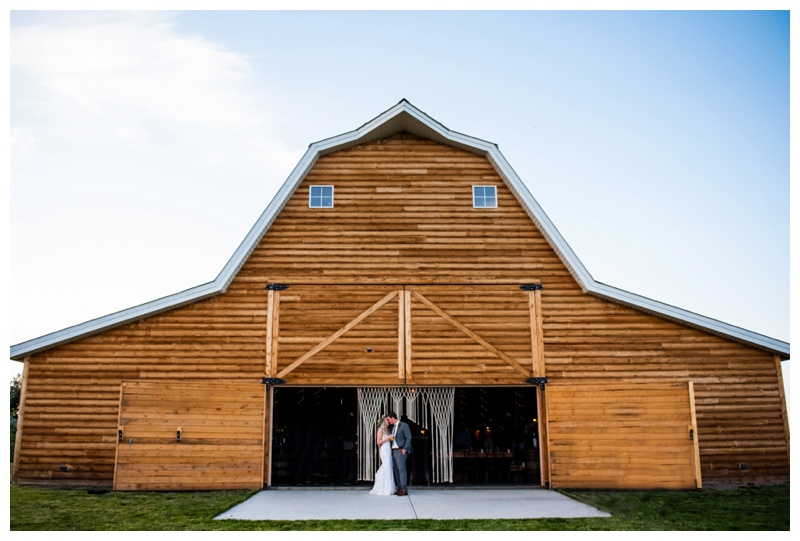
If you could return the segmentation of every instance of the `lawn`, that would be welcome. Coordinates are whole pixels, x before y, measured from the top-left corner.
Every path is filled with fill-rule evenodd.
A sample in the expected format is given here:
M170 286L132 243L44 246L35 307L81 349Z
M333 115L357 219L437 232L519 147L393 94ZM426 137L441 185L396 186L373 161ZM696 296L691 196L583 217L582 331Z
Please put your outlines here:
M789 485L718 489L708 488L698 491L630 491L566 490L561 493L612 514L610 518L545 519L527 520L405 520L392 522L369 520L313 521L217 521L212 518L254 494L250 491L177 492L110 492L87 489L65 489L48 487L10 486L10 531L142 531L207 531L216 530L229 531L260 530L283 531L369 531L408 530L468 531L473 530L514 531L610 531L626 530L643 531L699 530L732 531L790 530Z

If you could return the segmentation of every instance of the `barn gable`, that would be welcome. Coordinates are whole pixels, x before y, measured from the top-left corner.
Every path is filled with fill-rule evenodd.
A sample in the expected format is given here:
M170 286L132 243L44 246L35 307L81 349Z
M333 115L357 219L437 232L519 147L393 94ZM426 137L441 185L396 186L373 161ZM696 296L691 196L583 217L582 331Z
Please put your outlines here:
M213 281L181 292L21 343L11 347L11 358L17 360L41 351L226 292L232 282L278 217L284 207L318 161L327 155L402 133L408 134L481 156L485 158L557 255L582 290L586 293L712 333L780 356L785 359L789 357L789 347L787 343L597 282L585 268L500 152L497 145L450 130L404 100L395 106L353 131L312 144L223 269Z

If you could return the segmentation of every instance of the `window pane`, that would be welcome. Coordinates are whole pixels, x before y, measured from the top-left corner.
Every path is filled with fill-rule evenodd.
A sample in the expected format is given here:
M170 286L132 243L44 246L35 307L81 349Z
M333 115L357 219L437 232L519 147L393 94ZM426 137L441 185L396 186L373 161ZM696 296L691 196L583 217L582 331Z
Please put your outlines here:
M495 186L473 186L473 206L476 208L497 208L496 188Z
M333 208L333 200L334 186L310 186L309 195L309 206L312 208Z

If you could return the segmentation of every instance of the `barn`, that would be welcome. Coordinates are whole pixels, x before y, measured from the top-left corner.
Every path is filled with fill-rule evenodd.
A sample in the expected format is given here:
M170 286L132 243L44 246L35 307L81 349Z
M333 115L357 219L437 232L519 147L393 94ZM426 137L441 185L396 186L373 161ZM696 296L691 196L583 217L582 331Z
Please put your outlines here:
M411 485L504 485L557 488L694 489L706 483L783 483L789 481L789 436L780 362L789 358L789 344L595 281L494 144L450 130L405 100L353 131L313 143L214 281L12 346L11 359L24 362L22 395L13 469L13 483L105 487L120 490L195 490L369 484L377 466L373 440L377 416L394 409L414 428Z

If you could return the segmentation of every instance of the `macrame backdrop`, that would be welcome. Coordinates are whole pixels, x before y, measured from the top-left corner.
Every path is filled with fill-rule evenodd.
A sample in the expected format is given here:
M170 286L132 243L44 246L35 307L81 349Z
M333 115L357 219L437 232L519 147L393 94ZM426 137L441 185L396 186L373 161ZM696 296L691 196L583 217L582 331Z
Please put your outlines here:
M414 422L429 429L431 433L432 471L432 483L452 482L452 459L454 388L367 387L358 389L359 426L358 435L358 480L373 481L375 472L380 464L375 438L378 418L393 410L399 416L405 415Z
M358 437L358 480L373 481L375 472L379 461L375 438L377 430L377 421L380 415L385 415L388 411L387 388L358 388L358 416L359 420Z
M431 414L431 422L427 426L436 427L432 432L432 482L453 482L453 465L452 456L453 434L454 404L454 388L429 388L425 396L429 405L427 409Z

